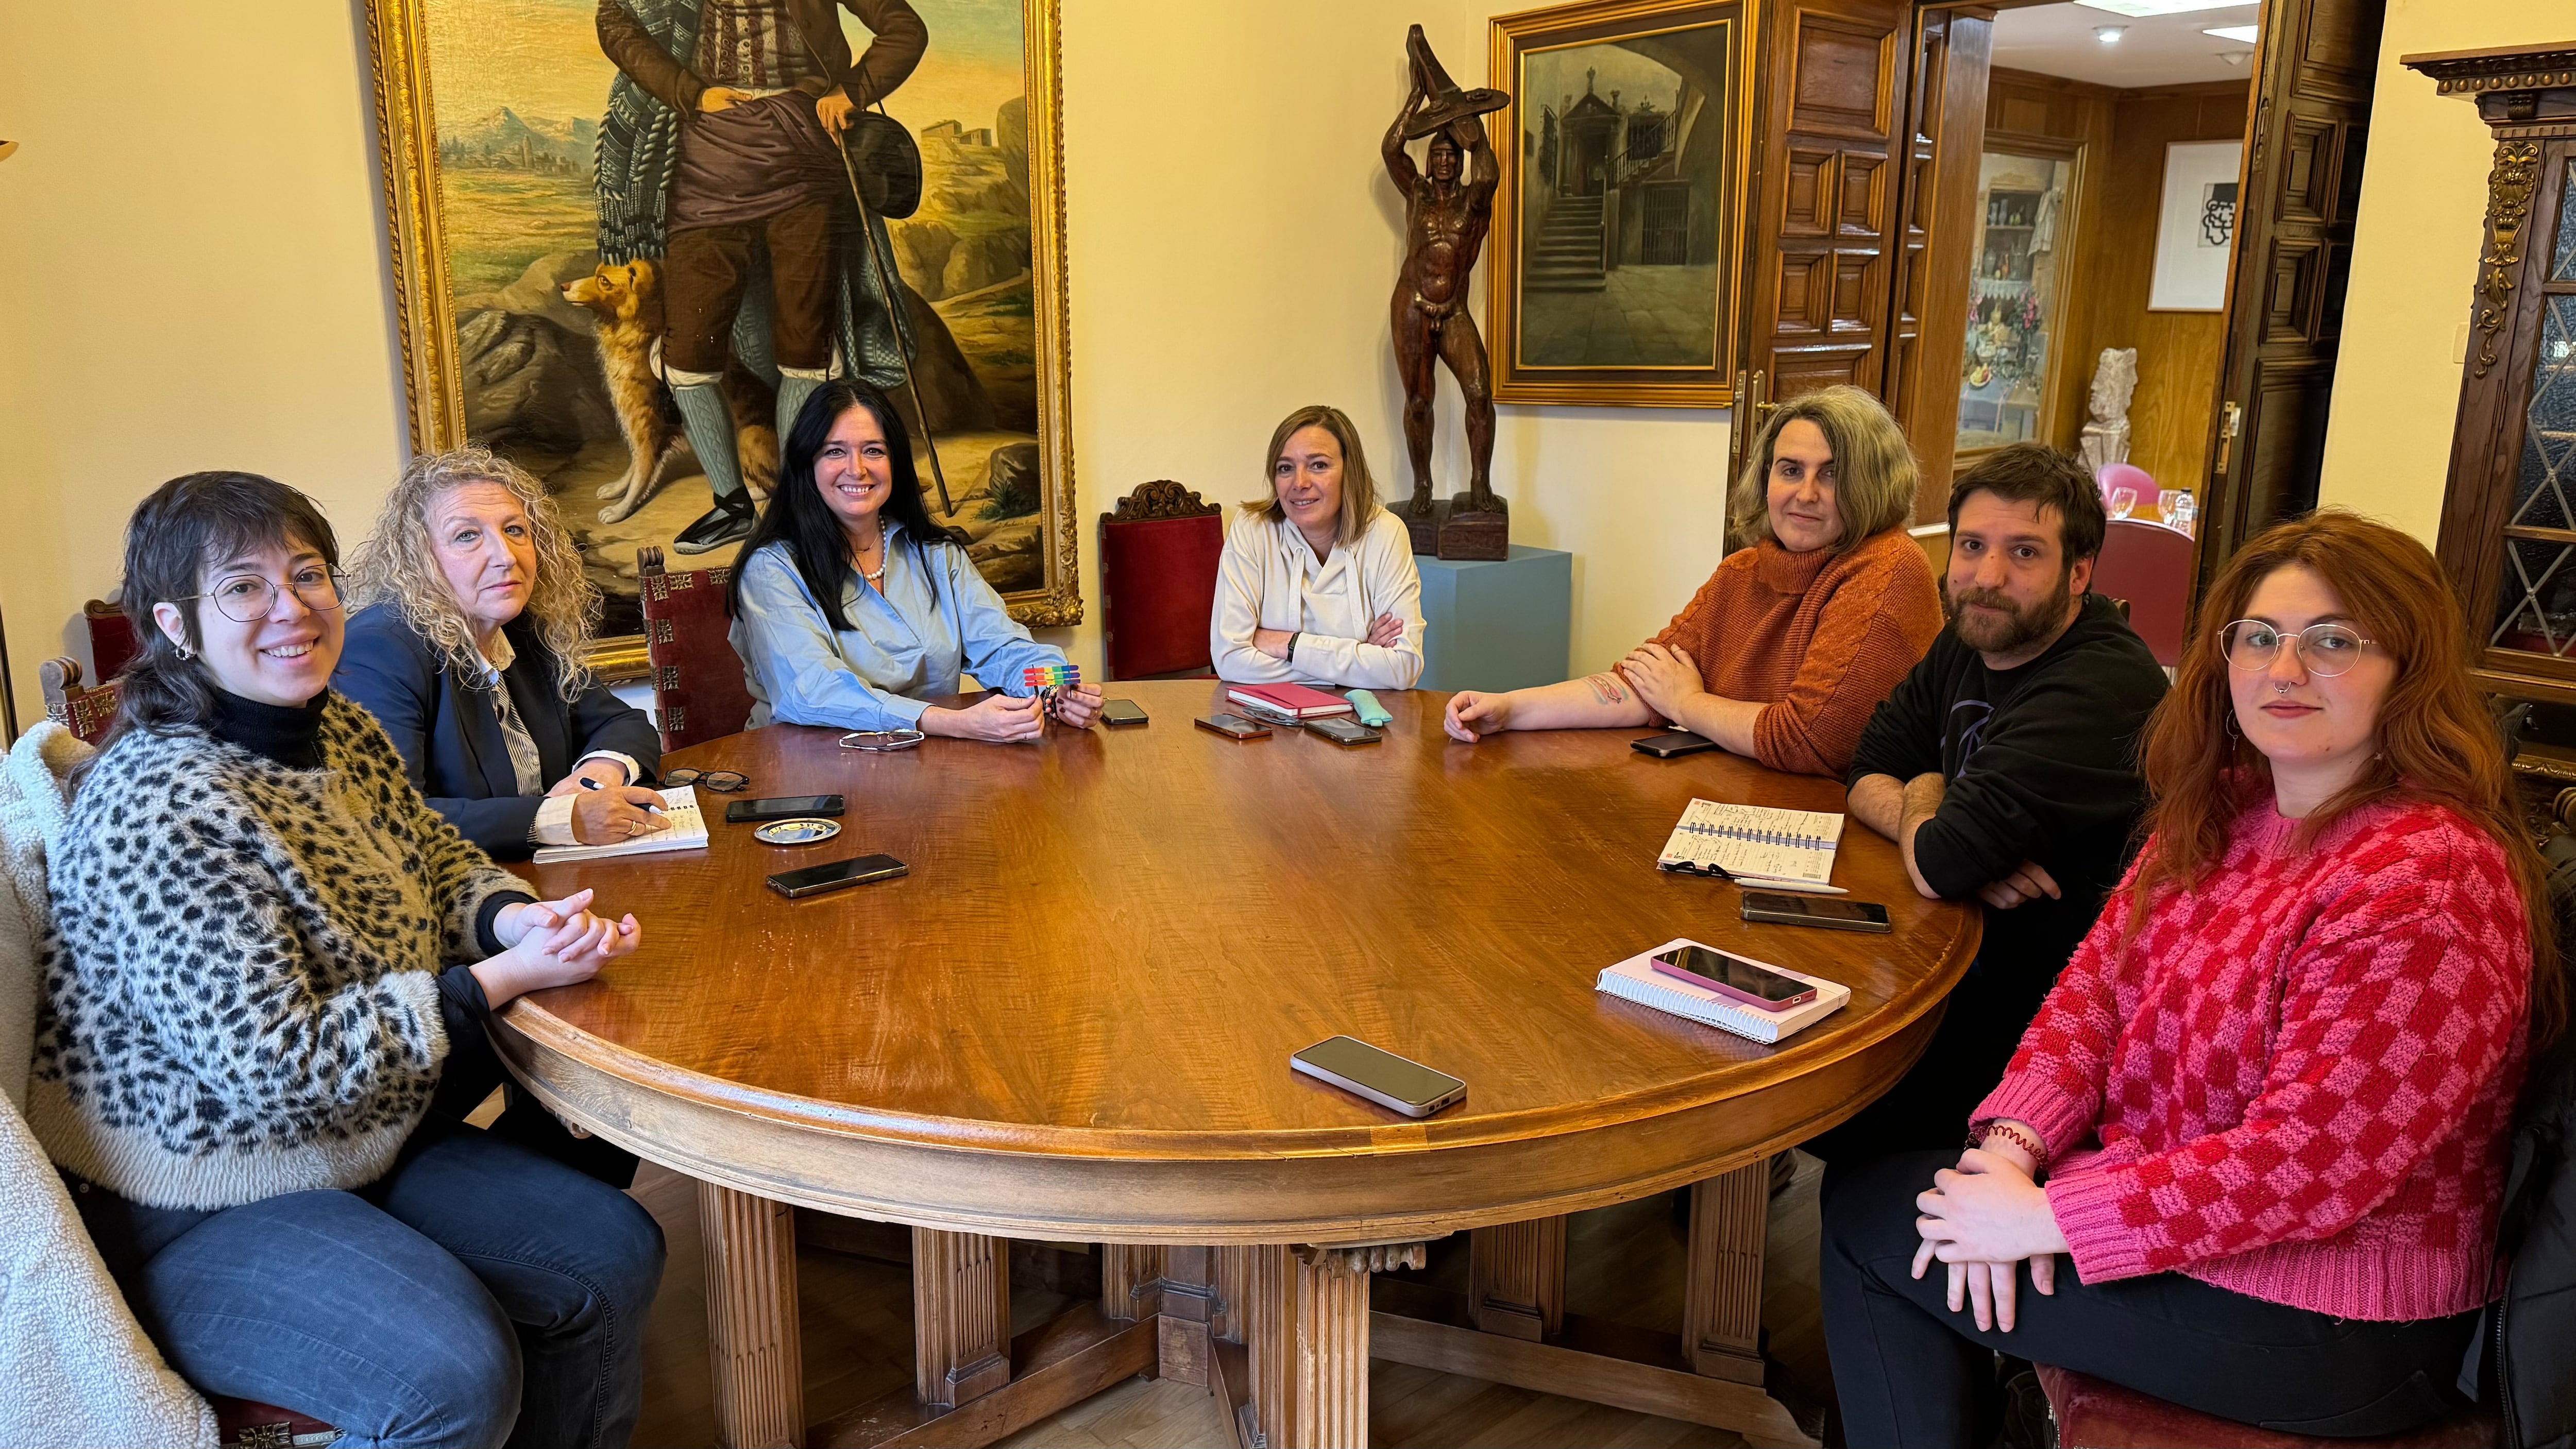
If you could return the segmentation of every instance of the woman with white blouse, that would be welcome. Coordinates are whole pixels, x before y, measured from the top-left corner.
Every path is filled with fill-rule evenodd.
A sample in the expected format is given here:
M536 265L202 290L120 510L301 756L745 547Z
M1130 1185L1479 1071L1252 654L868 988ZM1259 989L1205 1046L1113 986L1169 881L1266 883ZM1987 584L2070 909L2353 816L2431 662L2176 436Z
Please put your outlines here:
M1423 669L1420 582L1405 524L1379 503L1356 429L1340 410L1318 404L1296 410L1275 429L1267 457L1272 496L1243 505L1222 558L1210 632L1215 673L1227 681L1409 690Z

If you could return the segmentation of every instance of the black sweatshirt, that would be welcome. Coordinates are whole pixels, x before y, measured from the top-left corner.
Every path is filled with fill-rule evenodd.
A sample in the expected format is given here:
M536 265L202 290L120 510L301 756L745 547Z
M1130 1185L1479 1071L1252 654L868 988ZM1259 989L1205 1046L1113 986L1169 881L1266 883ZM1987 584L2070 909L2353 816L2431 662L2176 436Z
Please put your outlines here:
M2006 910L1985 909L1983 944L1952 1009L1995 1013L1992 1026L2017 1040L2124 871L2146 795L2135 757L2140 729L2168 686L2162 668L2108 599L2088 595L2075 623L2038 658L2014 670L1994 671L1949 628L1874 713L1862 736L1848 780L1881 773L1903 782L1937 771L1947 784L1943 804L1915 835L1915 861L1924 880L1945 899L1966 899L2029 859L2047 871L2063 893Z

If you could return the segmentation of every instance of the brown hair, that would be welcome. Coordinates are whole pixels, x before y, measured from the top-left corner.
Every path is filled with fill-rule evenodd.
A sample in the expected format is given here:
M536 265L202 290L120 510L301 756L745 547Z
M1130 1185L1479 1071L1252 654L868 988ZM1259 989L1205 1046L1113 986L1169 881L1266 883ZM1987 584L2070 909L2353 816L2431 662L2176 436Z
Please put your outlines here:
M1342 452L1341 498L1337 537L1345 545L1356 543L1380 507L1356 426L1341 410L1325 405L1308 405L1293 412L1275 428L1266 454L1263 472L1267 496L1241 504L1242 511L1277 522L1286 516L1278 500L1275 470L1291 437L1306 427L1319 427L1335 439Z
M2380 748L2352 784L2302 821L2298 840L2308 843L2353 810L2384 801L2426 802L2453 810L2501 847L2525 909L2533 960L2529 1018L2535 1051L2553 1041L2566 1024L2566 985L2557 953L2544 864L2523 828L2501 736L2468 668L2475 653L2457 598L2426 547L2397 528L2331 508L2276 525L2235 552L2205 598L2171 690L2152 715L2144 735L2141 760L2153 802L2143 827L2152 837L2132 884L2128 930L2140 929L2151 896L2195 887L2225 854L2231 823L2252 799L2248 782L2269 783L2270 763L2229 727L2234 713L2219 631L2240 615L2259 583L2283 566L2304 566L2332 587L2358 627L2397 667L2375 724Z
M1776 407L1744 453L1745 463L1729 500L1730 523L1737 537L1757 542L1773 536L1768 514L1768 482L1778 438L1788 424L1803 420L1819 428L1831 453L1836 477L1836 504L1844 530L1826 551L1839 554L1886 530L1904 524L1911 515L1919 482L1917 463L1901 427L1878 398L1854 386L1836 385L1802 395Z
M2036 503L2042 511L2055 508L2060 514L2059 531L2064 567L2098 555L2106 538L2107 518L2094 477L2074 458L2042 443L2015 443L1983 457L1954 481L1946 516L1954 534L1962 504L1972 494L1981 490L2007 501Z

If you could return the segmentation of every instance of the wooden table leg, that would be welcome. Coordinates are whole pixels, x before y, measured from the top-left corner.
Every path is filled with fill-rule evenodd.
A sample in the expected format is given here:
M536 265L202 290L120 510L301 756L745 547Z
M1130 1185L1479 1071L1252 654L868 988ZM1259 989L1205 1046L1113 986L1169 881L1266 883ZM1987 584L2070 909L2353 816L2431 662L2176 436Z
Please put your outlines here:
M1266 1449L1362 1449L1367 1444L1371 1276L1378 1271L1424 1265L1426 1245L1417 1241L1406 1244L1255 1250L1253 1296L1262 1318L1252 1325L1256 1423ZM1280 1279L1274 1291L1266 1280L1273 1269ZM1264 1343L1285 1336L1285 1344Z
M1763 1260L1769 1205L1770 1168L1764 1159L1691 1188L1683 1353L1696 1373L1758 1387L1765 1381L1759 1343Z
M1469 1315L1476 1329L1531 1341L1553 1340L1561 1331L1565 1289L1567 1219L1560 1215L1476 1230L1470 1236Z
M720 1443L727 1449L773 1449L800 1445L805 1430L793 1211L790 1206L700 1180L698 1187L704 1254L713 1394Z
M916 1351L916 1393L924 1405L944 1409L967 1403L1009 1383L1011 1330L1008 1239L915 1228L913 1272Z

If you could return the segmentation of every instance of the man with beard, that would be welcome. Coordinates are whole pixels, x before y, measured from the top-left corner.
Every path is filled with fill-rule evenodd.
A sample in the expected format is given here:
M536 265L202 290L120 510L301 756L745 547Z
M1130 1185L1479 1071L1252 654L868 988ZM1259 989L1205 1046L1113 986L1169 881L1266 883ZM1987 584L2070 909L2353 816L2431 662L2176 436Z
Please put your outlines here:
M2076 460L2039 444L2016 444L1988 456L1956 480L1949 503L1951 553L1942 592L1950 623L1865 727L1849 776L1849 813L1898 844L1914 885L1926 897L1983 902L1985 935L1929 1049L1904 1080L1857 1116L1807 1146L1829 1163L1827 1186L1861 1163L1890 1152L1958 1146L1974 1104L1998 1082L2023 1033L2125 868L2145 799L2135 742L2168 683L2163 670L2111 601L2087 592L2107 521L2093 480Z

